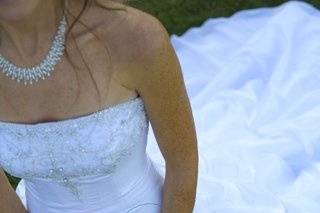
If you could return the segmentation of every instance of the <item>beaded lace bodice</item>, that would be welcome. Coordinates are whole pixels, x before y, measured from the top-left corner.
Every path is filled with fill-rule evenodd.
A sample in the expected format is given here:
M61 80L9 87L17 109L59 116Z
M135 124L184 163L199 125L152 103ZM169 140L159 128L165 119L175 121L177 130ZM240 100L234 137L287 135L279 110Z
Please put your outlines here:
M106 175L115 172L119 163L124 156L128 156L136 147L141 150L145 149L148 129L148 120L141 97L137 97L128 101L112 106L91 114L74 118L64 120L34 124L28 124L4 122L0 122L0 166L13 176L19 177L28 180L39 179L43 179L56 182L70 189L73 193L79 197L79 191L75 180L81 177L93 175Z

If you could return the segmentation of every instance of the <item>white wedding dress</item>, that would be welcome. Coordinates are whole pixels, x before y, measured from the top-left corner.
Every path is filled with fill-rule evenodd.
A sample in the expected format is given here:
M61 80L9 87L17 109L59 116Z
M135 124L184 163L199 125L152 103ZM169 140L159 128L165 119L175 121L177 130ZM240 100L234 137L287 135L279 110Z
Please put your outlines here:
M1 140L1 147L0 162L2 167L12 175L23 178L24 183L23 190L26 207L30 213L86 212L87 213L128 212L141 212L160 213L163 179L146 154L146 149L148 121L142 100L140 96L130 100L104 109L95 113L71 119L33 124L25 124L0 122Z
M320 11L308 3L297 1L289 1L279 6L270 8L259 8L237 12L231 17L210 18L199 27L191 28L181 36L172 35L171 40L180 61L194 116L197 134L199 154L199 173L195 213L320 213L320 41ZM161 194L165 171L164 160L159 150L141 98L137 97L121 104L110 107L98 113L69 120L31 125L8 123L0 123L0 165L11 174L23 178L16 190L18 194L30 213L72 212L105 213L125 213L129 212L146 213L160 212Z

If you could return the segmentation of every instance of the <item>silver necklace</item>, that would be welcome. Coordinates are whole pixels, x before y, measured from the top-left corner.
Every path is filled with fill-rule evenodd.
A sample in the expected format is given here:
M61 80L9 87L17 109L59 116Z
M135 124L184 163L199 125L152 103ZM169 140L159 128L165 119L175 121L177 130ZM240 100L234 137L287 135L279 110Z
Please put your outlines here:
M54 67L61 58L63 54L65 39L66 19L64 15L61 20L57 31L54 37L53 43L46 58L39 64L32 67L21 67L17 66L6 59L0 54L0 67L2 70L2 72L14 80L14 79L19 83L24 80L24 85L27 85L28 81L31 85L35 80L37 83L39 78L43 79L43 80L50 76L50 72L54 70Z

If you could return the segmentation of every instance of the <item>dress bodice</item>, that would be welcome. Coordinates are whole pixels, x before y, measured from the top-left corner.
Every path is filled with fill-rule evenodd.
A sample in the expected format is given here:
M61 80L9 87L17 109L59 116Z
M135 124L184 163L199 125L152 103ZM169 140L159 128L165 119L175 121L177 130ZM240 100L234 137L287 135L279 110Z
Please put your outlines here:
M128 167L134 168L144 166L145 155L148 127L148 119L141 96L125 102L111 106L91 114L70 119L34 124L25 124L0 121L0 166L10 174L14 176L22 178L31 183L33 180L54 182L66 187L78 198L81 199L79 187L77 186L82 178L94 176L95 178L117 172L127 171L123 174L127 174Z

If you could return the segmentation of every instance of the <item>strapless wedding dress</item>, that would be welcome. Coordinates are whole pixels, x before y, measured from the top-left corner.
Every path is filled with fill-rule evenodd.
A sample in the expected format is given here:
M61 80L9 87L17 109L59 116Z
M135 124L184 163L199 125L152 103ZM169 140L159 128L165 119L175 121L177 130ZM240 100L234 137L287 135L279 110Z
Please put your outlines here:
M194 213L320 213L320 71L320 10L305 2L299 1L288 1L276 7L255 9L240 11L229 17L210 18L199 27L191 28L181 36L171 35L171 41L180 61L186 86L192 109L197 133L199 156L198 188ZM29 208L31 213L70 212L83 212L124 213L128 212L151 213L159 211L165 164L143 106L143 99L137 98L125 103L108 108L98 113L65 121L32 125L24 125L0 123L0 165L10 173L23 178L17 188L17 193Z
M115 105L91 114L75 118L58 121L33 124L21 124L4 122L0 122L1 141L0 162L2 167L11 174L17 177L22 177L24 182L24 202L29 213L78 212L94 213L121 212L151 212L160 213L163 178L153 165L146 152L148 120L141 97L137 97L131 100Z

